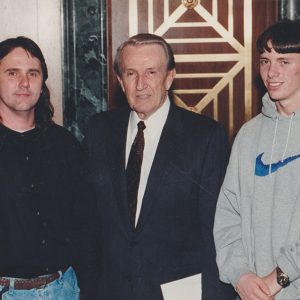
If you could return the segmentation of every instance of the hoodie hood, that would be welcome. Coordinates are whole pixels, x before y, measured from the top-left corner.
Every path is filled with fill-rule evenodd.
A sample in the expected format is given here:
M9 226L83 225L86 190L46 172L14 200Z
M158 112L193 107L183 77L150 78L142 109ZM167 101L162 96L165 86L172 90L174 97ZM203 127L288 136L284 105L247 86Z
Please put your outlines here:
M290 116L284 116L282 115L278 112L274 101L270 98L268 93L267 93L263 96L262 101L263 105L262 110L262 114L266 117L268 117L274 119L284 120L288 120L292 117ZM300 119L300 109L299 109L293 113L293 119Z
M267 117L269 117L273 119L277 118L279 115L279 113L277 111L276 106L274 101L272 101L267 92L263 97L262 100L263 105L262 108L262 114Z

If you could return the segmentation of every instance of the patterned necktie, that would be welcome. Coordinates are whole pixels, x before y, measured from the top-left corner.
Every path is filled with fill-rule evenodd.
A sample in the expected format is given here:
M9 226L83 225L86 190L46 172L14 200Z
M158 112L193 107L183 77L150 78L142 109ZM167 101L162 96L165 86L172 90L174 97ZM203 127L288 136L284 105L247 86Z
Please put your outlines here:
M126 171L127 191L127 195L129 215L129 219L132 226L135 227L135 220L137 203L138 189L140 180L141 168L143 157L144 143L145 145L144 139L144 135L143 131L146 127L143 121L141 121L137 124L138 128L138 131L135 138L131 148L128 160Z

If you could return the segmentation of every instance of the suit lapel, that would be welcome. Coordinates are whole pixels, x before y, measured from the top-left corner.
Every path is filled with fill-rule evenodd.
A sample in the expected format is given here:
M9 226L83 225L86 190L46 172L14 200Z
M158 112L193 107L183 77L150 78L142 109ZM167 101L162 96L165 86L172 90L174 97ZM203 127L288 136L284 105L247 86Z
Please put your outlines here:
M143 199L141 211L136 230L136 233L141 232L145 223L146 223L149 216L154 211L153 207L155 206L156 201L161 201L162 189L168 180L174 173L174 169L183 158L183 147L185 146L180 143L183 132L181 121L180 114L175 106L171 105L168 117L164 126L154 159L150 173L148 178L147 185Z
M130 232L130 225L128 216L126 184L125 169L125 155L126 145L127 129L130 111L126 110L117 116L117 119L111 127L110 137L108 140L108 153L107 153L109 168L111 174L112 196L113 200L117 202L117 204L123 224L123 228L128 235Z

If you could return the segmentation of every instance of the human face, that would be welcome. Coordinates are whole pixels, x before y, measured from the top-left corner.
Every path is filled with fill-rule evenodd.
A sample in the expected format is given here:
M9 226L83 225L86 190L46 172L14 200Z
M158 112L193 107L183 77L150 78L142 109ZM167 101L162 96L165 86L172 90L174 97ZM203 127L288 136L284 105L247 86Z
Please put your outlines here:
M167 58L165 53L163 47L157 44L148 44L150 45L127 46L123 49L121 69L122 69L122 75L118 79L123 90L126 95L128 103L132 110L136 111L141 120L145 120L161 107L166 100L168 91L176 74L175 69L168 71L167 68Z
M270 43L271 52L264 51L260 57L260 74L270 96L275 102L278 111L284 115L289 115L300 108L300 53L288 53L284 54L278 53L272 48Z
M40 61L22 48L18 47L9 52L5 57L0 60L0 114L2 119L11 118L18 115L19 116L23 115L27 117L29 116L34 116L34 108L40 96L42 87L43 79L41 65Z

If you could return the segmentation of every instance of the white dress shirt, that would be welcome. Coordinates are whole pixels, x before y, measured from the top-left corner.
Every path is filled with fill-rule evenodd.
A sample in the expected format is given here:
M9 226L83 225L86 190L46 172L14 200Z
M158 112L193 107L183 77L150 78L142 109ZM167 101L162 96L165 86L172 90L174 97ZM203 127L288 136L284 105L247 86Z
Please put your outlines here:
M127 164L131 147L137 132L137 123L140 121L144 121L146 127L144 131L144 136L145 142L141 172L139 187L138 192L137 207L136 212L135 225L136 227L140 213L142 205L142 201L145 191L147 183L148 178L154 158L163 128L167 118L170 106L170 101L168 97L164 104L154 113L146 120L141 120L135 111L131 112L127 131L126 150L126 167Z

